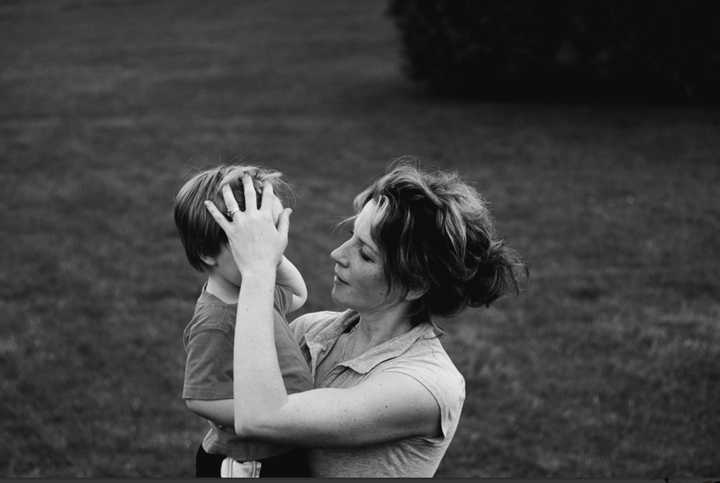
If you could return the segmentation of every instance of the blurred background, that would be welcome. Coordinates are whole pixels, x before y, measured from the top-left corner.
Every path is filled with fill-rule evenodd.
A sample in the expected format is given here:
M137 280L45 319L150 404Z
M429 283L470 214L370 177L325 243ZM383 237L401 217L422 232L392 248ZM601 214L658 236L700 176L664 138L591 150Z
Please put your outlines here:
M351 211L352 198L394 158L408 154L420 156L429 164L460 171L491 202L499 233L527 259L532 275L523 294L441 323L449 333L442 342L466 379L467 395L460 427L436 475L444 477L703 477L719 475L720 323L720 111L716 99L718 29L699 2L644 4L629 14L612 2L483 2L275 0L265 1L3 0L0 9L0 477L192 477L195 452L207 428L181 401L185 354L181 340L204 279L187 264L172 218L173 198L184 177L199 167L232 162L256 163L282 171L297 190L287 255L306 276L310 301L297 314L336 307L330 297L333 269L329 254L345 237L332 226Z

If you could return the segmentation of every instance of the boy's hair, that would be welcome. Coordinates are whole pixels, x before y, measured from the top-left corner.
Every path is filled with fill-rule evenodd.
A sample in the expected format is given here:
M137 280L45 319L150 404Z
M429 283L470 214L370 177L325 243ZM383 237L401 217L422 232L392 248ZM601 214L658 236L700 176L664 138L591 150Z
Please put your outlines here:
M257 196L257 207L261 205L262 183L267 180L271 183L274 192L284 205L286 196L291 193L289 186L281 177L281 173L274 170L244 165L221 165L194 174L183 183L175 199L174 218L189 263L199 272L205 272L209 267L200 256L216 257L228 242L225 232L213 218L205 206L204 201L212 201L219 210L227 215L227 210L221 190L223 185L229 184L241 210L246 210L242 177L247 171L252 177Z

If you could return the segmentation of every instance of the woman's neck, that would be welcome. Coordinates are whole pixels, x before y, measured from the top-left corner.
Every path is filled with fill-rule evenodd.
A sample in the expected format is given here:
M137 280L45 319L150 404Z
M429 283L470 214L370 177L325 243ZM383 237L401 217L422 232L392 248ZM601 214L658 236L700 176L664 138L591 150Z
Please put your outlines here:
M360 313L360 321L356 330L358 332L355 336L358 340L357 346L364 352L404 333L409 332L413 327L411 319L407 314L407 307L400 305L380 312Z

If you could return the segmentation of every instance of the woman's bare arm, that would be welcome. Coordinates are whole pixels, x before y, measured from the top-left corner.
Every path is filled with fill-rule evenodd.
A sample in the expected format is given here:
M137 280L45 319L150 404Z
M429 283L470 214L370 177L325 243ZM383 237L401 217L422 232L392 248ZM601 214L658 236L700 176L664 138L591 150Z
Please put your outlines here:
M243 415L244 424L235 426L239 435L250 440L300 447L346 447L361 446L415 436L432 437L441 435L439 406L432 394L421 384L411 377L404 374L387 372L373 376L359 385L345 389L317 389L290 395L284 405L272 410L260 410L254 414Z
M187 399L186 404L189 409L198 415L220 426L234 427L234 405L232 399L213 400Z

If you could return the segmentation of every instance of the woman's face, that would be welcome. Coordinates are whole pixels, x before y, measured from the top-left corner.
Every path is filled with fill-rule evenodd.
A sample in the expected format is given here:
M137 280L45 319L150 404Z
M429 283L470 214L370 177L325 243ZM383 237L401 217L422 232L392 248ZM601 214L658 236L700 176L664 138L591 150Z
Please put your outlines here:
M372 218L377 209L375 201L370 201L364 207L360 213L355 219L351 238L331 253L331 258L336 262L334 283L332 293L333 300L340 305L355 310L360 313L368 313L377 312L396 304L399 297L399 291L397 287L388 294L389 284L385 277L380 251L371 237Z

